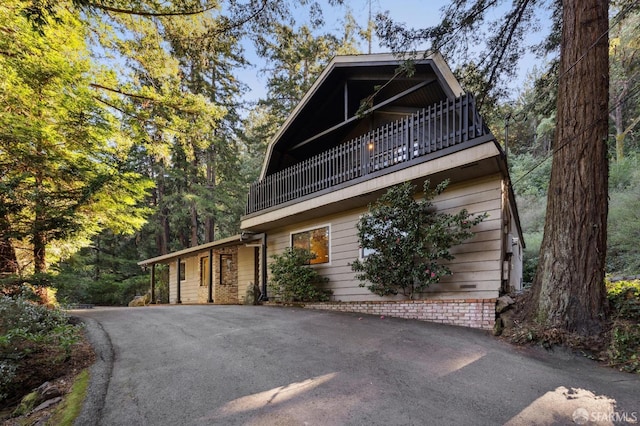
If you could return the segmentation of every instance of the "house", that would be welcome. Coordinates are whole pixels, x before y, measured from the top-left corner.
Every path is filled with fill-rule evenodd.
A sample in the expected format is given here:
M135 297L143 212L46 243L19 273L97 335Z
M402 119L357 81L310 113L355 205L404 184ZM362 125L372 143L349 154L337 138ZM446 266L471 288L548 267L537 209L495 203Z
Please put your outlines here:
M138 265L151 270L151 302L156 303L155 289L156 275L156 265L164 264L169 266L169 304L202 304L206 303L227 304L252 304L259 293L255 288L261 281L260 277L266 274L258 268L266 266L266 261L259 258L267 254L257 236L238 235L208 243L138 262Z
M290 246L307 248L317 255L310 266L329 278L328 286L333 293L331 302L309 306L314 308L385 314L486 328L493 326L495 301L503 292L521 288L523 240L513 193L510 185L505 154L478 114L473 97L464 91L440 55L436 53L414 60L412 72L401 72L399 67L403 62L390 54L339 56L333 59L283 125L269 145L259 180L250 186L245 214L241 221L242 235L224 243L236 256L239 302L248 287L258 282L265 292L270 258ZM452 250L456 258L448 264L453 273L428 289L421 301L407 301L397 297L380 298L359 285L349 264L363 255L356 236L356 223L367 210L367 206L394 185L410 180L420 188L427 178L434 184L449 178L449 187L433 201L438 210L456 212L463 208L472 213L487 213L488 217L474 229L475 236ZM207 254L205 246L180 253L199 259L187 262L184 289L189 282L189 264L194 268L193 283L202 282L207 256L213 266L224 260ZM171 260L176 271L171 273L179 283L178 262L175 253L164 257ZM221 243L211 243L208 250L214 254ZM189 300L204 301L202 295Z

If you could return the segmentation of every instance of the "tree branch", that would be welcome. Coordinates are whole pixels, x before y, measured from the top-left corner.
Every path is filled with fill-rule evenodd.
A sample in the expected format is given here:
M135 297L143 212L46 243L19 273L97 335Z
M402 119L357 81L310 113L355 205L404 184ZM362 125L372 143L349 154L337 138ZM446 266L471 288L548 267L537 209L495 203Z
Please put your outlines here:
M176 111L186 114L198 114L198 112L196 111L185 109L173 104L167 102L163 102L162 100L132 93L125 92L118 89L112 88L107 87L96 83L90 83L89 86L95 88L104 90L123 95L124 96L136 99L139 99L151 102L155 104L162 105L173 109Z
M622 135L626 136L639 122L640 124L640 115L639 115L628 125L622 133Z
M153 12L141 10L125 9L109 6L103 4L86 1L77 1L77 4L84 7L99 9L108 12L123 14L142 16L153 17L187 16L201 14L219 7L217 4L213 4L202 8L202 9L190 11L179 11L157 12Z
M156 128L168 130L178 133L187 134L187 132L180 130L174 129L170 127L160 125L152 120L143 118L136 114L127 111L115 105L110 103L99 97L95 96L94 97L95 100L125 115L135 119L139 121L144 124L153 124Z
M129 97L139 99L147 100L153 102L158 103L160 102L156 99L149 97L141 95L125 92L118 89L108 87L95 83L89 83L90 87L91 87L108 91L115 93L116 93Z

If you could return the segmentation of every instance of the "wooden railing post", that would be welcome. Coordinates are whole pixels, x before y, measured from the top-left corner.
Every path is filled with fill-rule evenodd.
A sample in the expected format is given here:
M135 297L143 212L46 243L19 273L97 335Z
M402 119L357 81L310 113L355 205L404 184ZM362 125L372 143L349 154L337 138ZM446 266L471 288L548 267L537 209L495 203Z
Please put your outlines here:
M469 93L453 100L443 100L396 121L385 125L266 177L262 180L251 184L247 198L246 215L311 194L388 167L401 162L405 162L441 149L467 141L482 135L487 130L475 108L475 101Z

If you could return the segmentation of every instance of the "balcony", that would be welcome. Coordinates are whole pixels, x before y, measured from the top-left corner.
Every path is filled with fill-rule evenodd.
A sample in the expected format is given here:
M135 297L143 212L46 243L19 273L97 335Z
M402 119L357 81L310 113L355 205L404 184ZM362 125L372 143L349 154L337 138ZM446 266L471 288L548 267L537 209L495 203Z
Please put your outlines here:
M381 174L392 168L396 170L403 162L407 166L428 160L444 150L488 134L490 134L477 112L473 97L468 94L453 100L445 100L378 128L255 182L250 186L245 215L262 211L325 190L358 182L365 178Z

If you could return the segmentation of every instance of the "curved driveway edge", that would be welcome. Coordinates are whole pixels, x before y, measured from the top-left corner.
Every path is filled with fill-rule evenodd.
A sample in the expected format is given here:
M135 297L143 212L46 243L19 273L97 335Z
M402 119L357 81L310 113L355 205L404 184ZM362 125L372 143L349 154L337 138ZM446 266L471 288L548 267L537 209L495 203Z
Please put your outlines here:
M311 426L378 425L500 425L637 424L640 419L640 376L621 373L563 351L554 353L510 346L482 331L418 321L293 308L208 305L159 306L135 308L100 308L72 313L84 319L99 360L92 370L90 390L77 425L131 426L220 425L230 426L299 425Z
M74 316L81 320L85 325L86 334L96 354L96 360L90 368L89 384L80 414L73 423L77 426L96 425L96 419L101 418L103 408L113 368L114 355L111 340L100 323L92 318L85 316Z

